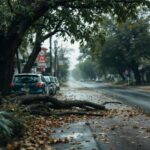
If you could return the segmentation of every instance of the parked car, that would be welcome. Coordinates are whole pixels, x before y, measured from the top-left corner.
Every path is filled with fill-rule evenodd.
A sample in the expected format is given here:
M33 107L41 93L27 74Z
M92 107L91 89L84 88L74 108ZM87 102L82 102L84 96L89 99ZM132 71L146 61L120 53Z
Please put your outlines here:
M55 90L55 95L57 91L57 87L55 81L54 76L50 76L50 80L51 82L54 86Z
M54 78L51 76L44 76L45 79L48 85L49 89L49 95L55 95L56 93L56 85L54 81Z
M43 76L44 75L39 74L27 73L22 73L24 74L19 74L14 76L11 86L12 93L13 92L26 92L32 94L48 94L48 85L47 85L45 80Z
M59 90L60 90L60 84L57 77L54 77L54 80L56 85L56 89Z

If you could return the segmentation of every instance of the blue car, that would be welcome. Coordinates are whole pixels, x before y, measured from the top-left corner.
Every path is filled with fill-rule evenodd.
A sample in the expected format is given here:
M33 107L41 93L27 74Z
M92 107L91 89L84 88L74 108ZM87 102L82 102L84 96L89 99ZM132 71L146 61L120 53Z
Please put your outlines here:
M44 75L38 74L31 74L33 73L28 74L24 73L26 74L19 74L14 76L11 87L12 92L23 92L31 94L48 94L48 85L47 85L45 80L43 76Z

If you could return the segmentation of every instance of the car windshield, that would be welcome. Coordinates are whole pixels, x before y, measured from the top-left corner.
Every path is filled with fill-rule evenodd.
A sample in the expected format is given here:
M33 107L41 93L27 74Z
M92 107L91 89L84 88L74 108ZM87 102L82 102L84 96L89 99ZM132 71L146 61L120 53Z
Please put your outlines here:
M58 83L58 79L55 77L54 79L56 83Z
M44 76L44 80L45 79L47 83L51 82L49 76Z
M19 76L15 76L14 81L16 83L33 83L38 82L38 79L39 77L35 75L17 75Z
M50 76L50 82L55 82L54 79L55 78Z

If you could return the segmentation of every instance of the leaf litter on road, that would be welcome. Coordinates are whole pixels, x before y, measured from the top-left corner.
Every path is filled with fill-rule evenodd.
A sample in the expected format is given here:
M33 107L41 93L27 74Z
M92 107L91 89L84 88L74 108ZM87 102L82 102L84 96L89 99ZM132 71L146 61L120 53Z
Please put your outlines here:
M115 136L116 135L122 138L126 138L126 136L121 134L122 135L118 135L118 130L122 130L121 127L125 130L129 128L136 130L137 134L135 137L139 137L142 133L143 138L148 140L150 136L148 135L150 131L150 128L139 119L137 118L143 118L144 121L149 121L149 115L145 116L146 115L142 112L136 109L134 109L130 107L122 107L122 106L117 109L117 108L108 109L107 111L94 111L91 113L100 114L100 116L98 117L84 115L82 116L71 115L63 117L51 116L48 117L36 116L29 115L25 116L25 123L26 131L24 135L21 139L16 140L13 142L8 144L7 147L8 150L14 150L19 149L24 150L33 150L37 149L38 150L42 149L47 150L51 150L53 149L52 144L65 143L71 142L69 141L72 139L67 137L63 138L52 138L51 135L52 133L57 132L52 128L62 127L70 129L69 128L69 127L65 125L73 122L77 122L83 120L90 120L95 119L101 121L99 122L92 121L93 126L95 126L101 130L99 132L95 134L95 137L104 142L108 144L111 140L110 139L110 133ZM96 92L93 92L93 96L90 96L89 91L88 89L82 89L82 94L80 94L78 90L76 91L72 90L65 93L59 94L56 96L62 99L69 100L77 100L79 97L79 100L85 100L89 99L90 101L94 101L94 99L96 103L102 103L106 101L117 101L113 99L109 97L109 98L103 95ZM111 120L112 123L117 117L117 119L121 118L122 122L120 122L120 125L112 124L111 123L107 124L107 120ZM9 108L13 111L17 110L16 109L16 106L10 104ZM134 141L129 138L127 139L134 144ZM63 130L60 130L60 134L63 133ZM4 107L8 109L7 105ZM77 109L73 111L78 111L78 109ZM80 142L79 142L75 144L80 144ZM63 110L61 111L65 111L67 110ZM143 125L141 128L141 124ZM131 124L128 123L130 122Z

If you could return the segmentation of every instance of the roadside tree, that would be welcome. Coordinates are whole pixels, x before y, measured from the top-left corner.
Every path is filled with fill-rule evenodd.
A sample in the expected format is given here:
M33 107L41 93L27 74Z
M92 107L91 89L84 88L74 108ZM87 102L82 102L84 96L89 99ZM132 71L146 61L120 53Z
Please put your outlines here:
M76 74L74 75L76 79L76 75L77 73L78 75L80 71L80 81L82 79L89 80L93 80L94 79L95 81L96 77L96 72L94 63L92 62L90 58L88 58L82 62L79 63L76 67L73 73Z
M67 8L72 9L80 14L81 17L79 21L86 21L82 18L86 18L87 22L86 23L92 24L92 22L97 20L103 13L110 13L115 15L115 14L119 16L124 19L131 15L135 15L137 11L137 8L139 8L139 5L146 6L144 5L149 5L149 2L145 0L144 1L138 0L136 2L124 1L121 2L113 1L108 2L104 1L87 0L82 2L78 0L73 1L63 0L56 0L58 1L50 0L45 1L41 0L35 1L24 0L20 1L21 0L9 1L1 0L0 11L0 22L1 20L0 29L0 45L1 49L0 62L0 91L4 92L9 86L12 79L13 74L14 70L14 57L16 53L18 48L22 42L24 36L26 32L32 25L34 23L41 17L49 10L53 11L57 11L57 9L61 9L62 10ZM89 16L90 15L91 15L93 19L88 20Z
M112 68L116 69L123 79L123 72L127 69L132 70L134 74L137 85L141 83L141 77L139 69L140 64L143 59L149 59L150 57L150 42L149 44L150 39L149 24L149 20L148 18L146 19L140 19L129 21L119 27L116 26L116 30L115 34L107 39L101 52L101 56L100 60L104 67Z

